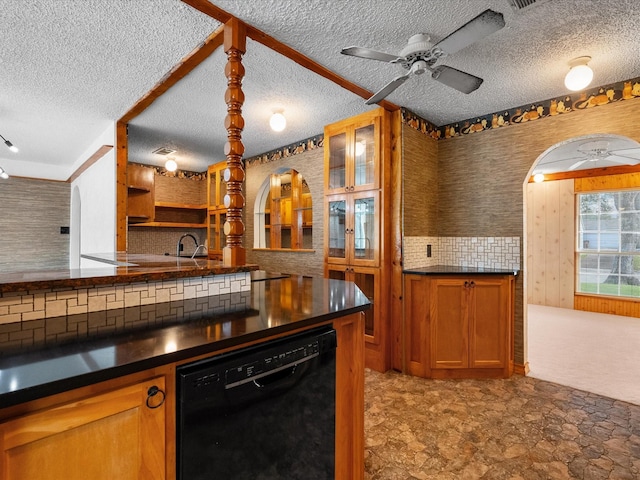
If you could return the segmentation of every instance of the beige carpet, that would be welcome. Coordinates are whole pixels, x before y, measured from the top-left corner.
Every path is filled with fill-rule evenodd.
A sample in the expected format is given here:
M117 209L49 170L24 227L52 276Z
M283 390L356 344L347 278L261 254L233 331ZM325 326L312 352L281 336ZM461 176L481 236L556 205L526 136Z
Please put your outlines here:
M530 370L529 376L640 405L640 319L534 305L528 305L528 359Z

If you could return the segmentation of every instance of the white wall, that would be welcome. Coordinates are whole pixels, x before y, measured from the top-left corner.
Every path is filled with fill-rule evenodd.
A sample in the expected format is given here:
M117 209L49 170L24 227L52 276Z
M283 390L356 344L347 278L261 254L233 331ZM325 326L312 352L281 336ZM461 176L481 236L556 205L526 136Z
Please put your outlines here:
M79 253L110 253L116 250L116 150L112 149L92 165L73 181L70 191L80 193L72 196L71 203L71 225L81 229L79 237ZM81 157L85 161L104 145L115 145L115 122L98 137ZM80 263L81 267L102 265L83 259ZM70 259L70 267L77 261L77 257ZM71 231L71 238L77 238L75 234ZM81 204L78 208L78 197Z

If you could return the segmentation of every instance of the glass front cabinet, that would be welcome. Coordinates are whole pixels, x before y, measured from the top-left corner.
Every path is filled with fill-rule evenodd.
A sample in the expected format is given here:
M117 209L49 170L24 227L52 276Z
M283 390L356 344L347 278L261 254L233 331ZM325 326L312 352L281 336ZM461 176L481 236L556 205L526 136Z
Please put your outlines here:
M224 180L224 172L227 167L226 160L208 167L207 174L207 208L208 212L207 231L208 258L214 260L222 260L222 250L226 244L226 238L224 232L224 224L226 220L226 208L224 205L224 197L226 194L226 183Z
M390 131L388 113L380 108L325 127L324 144L325 159L324 236L325 277L353 281L372 302L372 308L365 312L365 327L366 367L381 371L389 369L388 312L390 302L380 294L388 289L390 279L387 266L390 257L385 252L385 235L382 228L391 213L384 208L385 198L391 198L383 180L389 164L390 148L384 141L390 136L383 134L384 130Z

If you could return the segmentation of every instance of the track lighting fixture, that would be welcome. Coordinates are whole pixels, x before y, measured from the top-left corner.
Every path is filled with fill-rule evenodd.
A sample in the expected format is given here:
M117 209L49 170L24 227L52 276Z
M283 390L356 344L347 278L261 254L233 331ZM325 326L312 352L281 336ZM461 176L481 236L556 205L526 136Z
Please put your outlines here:
M20 150L15 146L8 140L1 135L0 134L0 139L1 137L7 147L13 152L16 153Z
M1 167L0 168L0 179L8 179L9 177L9 176L5 170Z

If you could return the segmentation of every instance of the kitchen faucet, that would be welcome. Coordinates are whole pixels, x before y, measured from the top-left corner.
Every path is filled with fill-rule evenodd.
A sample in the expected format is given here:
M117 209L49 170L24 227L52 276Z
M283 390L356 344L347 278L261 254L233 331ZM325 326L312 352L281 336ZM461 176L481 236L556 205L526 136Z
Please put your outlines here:
M189 233L186 233L182 235L178 241L176 249L176 256L180 258L180 253L182 244L182 240L186 237L191 237L195 243L196 249L192 257L190 258L193 258L197 252L200 247L196 238L193 234Z

